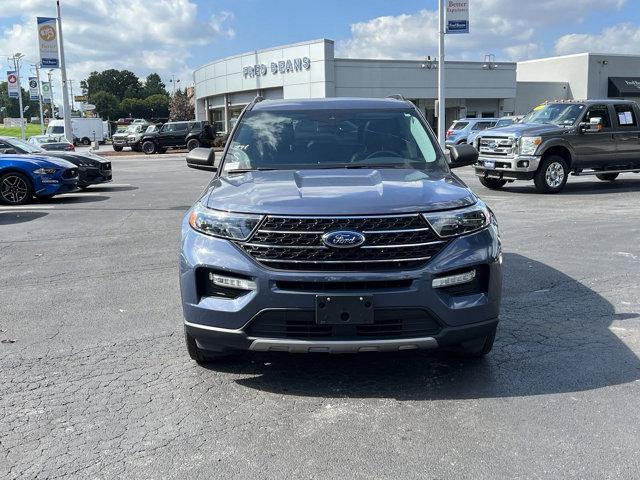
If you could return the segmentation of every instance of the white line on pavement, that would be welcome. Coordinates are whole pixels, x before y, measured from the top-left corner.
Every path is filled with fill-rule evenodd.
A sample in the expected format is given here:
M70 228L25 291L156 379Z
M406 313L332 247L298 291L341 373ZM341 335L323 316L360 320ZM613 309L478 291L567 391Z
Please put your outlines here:
M24 205L26 206L0 206L0 211L8 212L13 211L23 211L36 210L53 209L56 207L52 205L34 205L30 206Z

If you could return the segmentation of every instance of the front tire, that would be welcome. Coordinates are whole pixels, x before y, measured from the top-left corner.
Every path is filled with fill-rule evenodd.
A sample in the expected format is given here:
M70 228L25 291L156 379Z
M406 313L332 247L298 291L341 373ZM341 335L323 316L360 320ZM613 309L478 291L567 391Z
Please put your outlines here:
M492 190L498 190L502 188L507 182L507 180L501 179L491 178L479 177L479 180L482 185Z
M148 155L155 154L157 149L155 143L149 140L142 143L142 151L146 154Z
M29 178L24 174L17 172L10 172L0 176L0 203L11 205L23 205L29 203L33 197L33 187Z
M480 338L471 340L455 346L450 351L451 354L460 358L477 359L485 356L490 353L493 347L495 339L497 327L494 327L488 334Z
M81 141L82 145L87 146L91 144L91 142L89 138L87 137L83 137Z
M190 358L200 364L211 362L229 356L228 354L218 353L206 352L200 349L197 345L195 339L185 330L184 334L185 336L185 342L188 354Z
M596 174L596 176L599 180L612 182L613 181L618 177L619 173L604 173L600 174Z
M117 152L120 152L124 149L122 148L124 147L120 146L113 145L113 150Z
M535 174L534 179L535 188L540 193L558 193L563 189L567 181L569 170L567 163L564 158L556 155L550 155L543 160Z
M187 142L186 146L188 150L189 151L190 151L196 148L200 147L200 143L198 139L192 138Z

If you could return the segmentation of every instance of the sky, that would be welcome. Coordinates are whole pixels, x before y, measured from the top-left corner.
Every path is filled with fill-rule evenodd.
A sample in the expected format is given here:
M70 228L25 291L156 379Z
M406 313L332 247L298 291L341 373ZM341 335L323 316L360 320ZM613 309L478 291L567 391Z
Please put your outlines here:
M128 69L143 77L152 72L158 72L168 86L172 76L181 80L180 86L191 84L193 68L219 58L268 47L320 38L334 39L337 57L370 58L422 58L437 55L437 0L61 0L68 78L73 79L76 86L92 71L110 68ZM470 34L446 36L447 59L482 60L485 54L494 53L497 60L518 60L584 52L640 54L640 0L470 0ZM8 69L7 56L16 52L27 54L23 77L31 73L28 63L37 61L36 16L55 16L55 0L0 0L0 69ZM59 72L54 72L54 82L59 80Z

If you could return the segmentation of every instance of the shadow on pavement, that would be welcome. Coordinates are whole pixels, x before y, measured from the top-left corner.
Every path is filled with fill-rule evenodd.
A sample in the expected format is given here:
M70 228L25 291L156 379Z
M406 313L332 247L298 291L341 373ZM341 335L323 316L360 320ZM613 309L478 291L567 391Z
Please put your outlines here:
M69 205L89 203L100 202L108 200L112 197L104 195L86 195L82 192L73 192L73 193L60 196L55 196L51 198L42 199L36 199L34 203L37 204L62 205Z
M140 188L136 186L109 186L108 184L102 185L90 186L84 191L88 193L99 192L106 192L127 191L137 190Z
M323 355L245 354L208 366L212 370L229 372L243 376L236 383L249 388L281 394L318 397L375 398L392 398L400 400L424 400L504 397L536 395L583 391L631 382L640 379L640 360L609 328L612 322L639 317L637 313L616 313L613 306L597 293L563 273L544 264L516 254L505 254L504 269L504 294L501 321L493 352L486 359L471 361L449 358L443 354L420 352L405 352L394 354L368 354L337 356Z
M48 215L48 212L36 212L20 211L18 212L0 212L0 225L9 225L23 223L31 221Z
M618 193L636 192L640 192L640 179L629 176L626 177L622 176L612 182L601 181L592 176L593 181L581 182L571 181L576 177L570 177L562 192L558 195L592 195ZM537 194L532 182L516 182L505 185L501 190L506 192L517 193L530 193Z

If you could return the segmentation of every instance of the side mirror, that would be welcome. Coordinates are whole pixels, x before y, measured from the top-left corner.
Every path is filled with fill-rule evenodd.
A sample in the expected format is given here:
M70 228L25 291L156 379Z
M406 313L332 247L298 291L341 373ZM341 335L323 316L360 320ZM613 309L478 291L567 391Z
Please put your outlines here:
M459 145L452 145L448 147L450 155L449 168L457 168L472 165L476 163L478 159L479 153L473 146L466 144Z
M186 162L188 167L200 170L211 171L215 172L218 168L218 164L216 162L215 153L213 148L195 148L188 153L186 157Z
M17 151L13 148L6 148L8 149L3 149L5 150L1 153L8 154L17 154Z
M579 127L582 134L587 132L594 133L601 131L603 127L602 117L592 117L589 122L581 122Z

